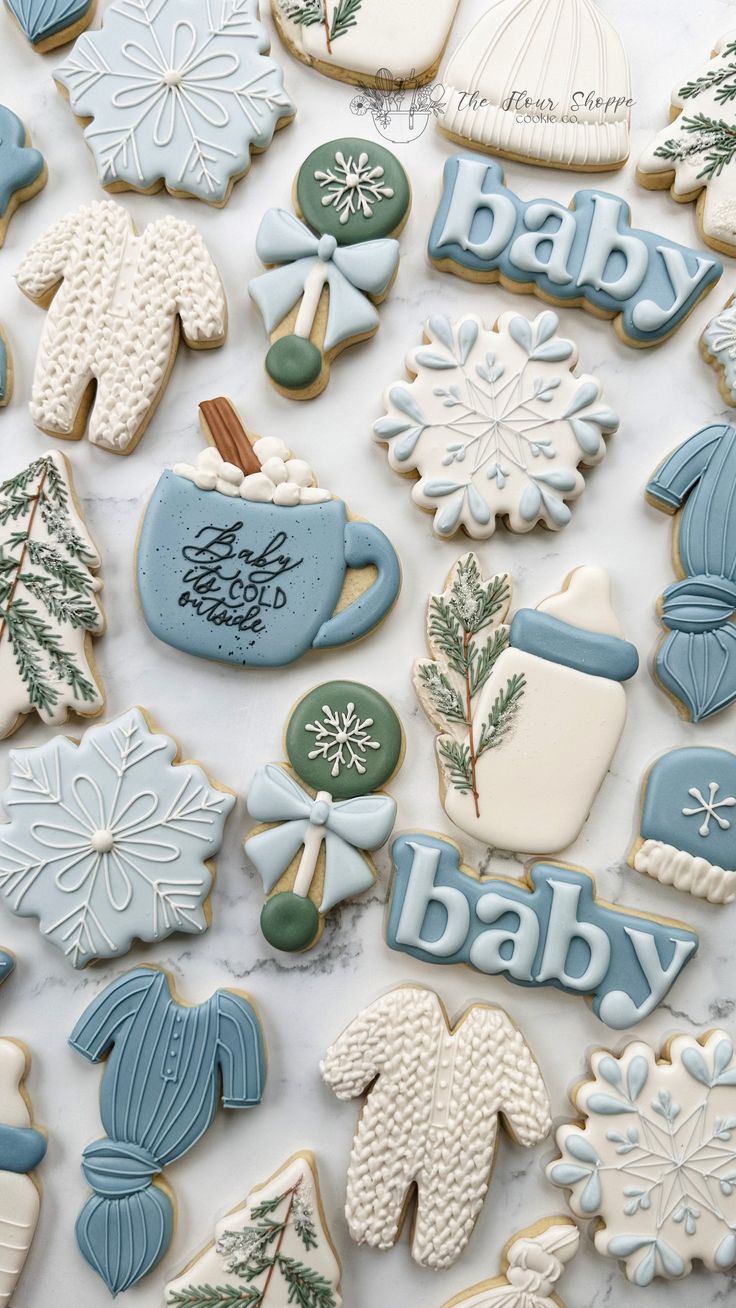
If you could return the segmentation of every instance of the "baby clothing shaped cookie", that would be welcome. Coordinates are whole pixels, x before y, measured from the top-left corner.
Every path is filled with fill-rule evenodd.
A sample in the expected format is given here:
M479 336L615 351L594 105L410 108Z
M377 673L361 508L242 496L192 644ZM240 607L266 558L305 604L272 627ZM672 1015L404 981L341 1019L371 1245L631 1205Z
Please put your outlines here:
M492 330L485 329L480 319L470 315L454 322L444 316L431 317L424 328L424 346L410 353L405 364L412 384L395 384L385 393L386 416L373 425L376 440L387 445L390 468L403 475L419 477L412 489L412 500L422 509L432 514L435 534L446 538L461 529L475 539L488 539L501 519L515 532L527 532L540 523L555 531L568 524L572 513L566 501L579 497L585 485L577 466L600 463L606 452L605 438L619 427L616 413L601 402L601 387L592 377L571 375L578 358L575 344L556 335L560 319L548 309L532 321L514 313L503 314Z
M78 118L87 124L84 136L94 155L101 186L110 191L129 189L151 193L164 186L174 195L192 196L219 207L227 202L234 183L249 170L252 153L260 153L270 145L275 132L293 119L295 109L284 89L281 69L268 56L269 36L259 20L258 0L115 0L105 10L101 29L82 36L63 65L53 74Z
M125 209L110 200L85 205L55 224L29 250L16 275L20 290L48 310L36 363L30 410L34 423L49 435L69 439L81 439L89 418L89 441L114 453L127 454L134 449L159 404L175 360L180 334L191 349L209 349L222 345L227 329L227 303L217 269L197 229L172 215L152 222L139 235Z
M511 601L510 580L504 573L484 580L476 555L462 556L451 572L444 593L430 597L426 632L431 657L416 661L412 677L420 704L440 735L435 745L444 810L457 826L487 845L528 853L554 853L570 845L581 829L608 770L626 720L626 697L623 685L639 668L636 648L624 639L611 605L609 577L600 568L582 567L571 573L562 590L533 609L519 609L510 626L505 621Z
M47 179L47 171L44 158L38 150L31 148L29 135L22 121L7 107L0 105L0 248L4 242L8 225L15 211L21 204L30 199L42 189Z
M495 154L554 167L597 172L620 168L628 157L631 93L628 61L621 39L605 14L593 0L495 0L452 54L443 78L446 93L441 130L453 140L478 146Z
M324 1080L341 1100L367 1095L356 1131L348 1173L346 1215L351 1236L357 1243L387 1251L399 1238L414 1189L416 1202L411 1238L412 1258L422 1266L442 1271L461 1256L472 1233L489 1187L498 1139L499 1117L517 1144L529 1149L544 1140L551 1130L550 1103L540 1070L523 1035L502 1009L476 1003L452 1024L436 992L408 984L394 989L357 1015L328 1051L321 1068Z
M175 932L199 934L209 927L209 897L213 882L213 857L220 848L225 823L236 799L213 783L196 763L180 763L177 743L154 728L144 713L136 707L113 721L89 728L80 743L59 735L34 749L10 752L11 782L2 800L10 823L0 826L0 897L16 915L37 917L43 935L60 950L74 967L82 967L95 959L117 957L128 951L134 939L159 942Z
M0 739L12 734L32 712L48 725L60 726L71 712L83 717L94 717L103 710L104 697L92 656L92 639L102 634L105 624L99 600L101 581L95 575L101 560L83 522L74 491L70 465L60 453L54 451L33 460L27 467L0 485Z
M405 745L401 723L388 701L372 688L349 681L332 681L319 686L304 696L292 710L284 735L289 768L271 764L258 768L248 794L248 811L251 817L270 825L256 829L245 842L245 852L258 871L270 897L261 914L261 928L267 940L276 948L293 952L311 947L323 932L325 914L338 903L372 888L377 873L367 851L377 849L389 839L396 816L396 802L379 790L400 768Z
M257 253L269 270L249 283L249 292L261 315L272 342L266 358L266 373L277 390L291 399L311 399L328 385L332 361L345 349L374 335L380 322L376 306L387 296L399 266L399 243L395 238L406 223L411 205L411 190L407 175L396 157L376 142L344 137L314 149L300 168L294 187L296 215L284 209L268 209L261 223L256 242Z
M95 0L4 0L7 8L20 29L37 52L43 53L71 41L88 26L94 16Z
M125 973L105 988L87 1007L70 1036L70 1045L92 1064L106 1059L100 1094L100 1113L105 1136L85 1148L81 1168L93 1192L76 1221L77 1242L84 1257L114 1296L132 1286L155 1267L167 1251L174 1229L174 1199L160 1172L195 1146L213 1123L219 1099L226 1109L250 1108L261 1103L265 1082L266 1056L260 1019L248 996L236 990L218 990L202 1005L183 1004L173 992L168 975L160 969L141 967Z
M700 65L689 80L678 83L671 95L671 121L645 149L638 162L637 177L641 184L652 189L670 189L673 198L684 203L698 199L697 220L702 239L711 247L732 256L736 251L736 30L731 30L718 41L710 60Z
M398 558L387 537L372 524L350 518L345 504L317 483L311 468L278 438L249 436L230 401L216 398L199 406L205 433L213 443L200 453L195 465L181 463L163 474L146 509L139 537L137 572L139 594L146 622L157 638L188 654L247 667L282 667L295 661L310 651L344 646L368 634L386 617L398 595L402 578Z
M579 1247L580 1238L578 1229L569 1218L551 1218L540 1222L520 1233L504 1247L502 1261L502 1275L481 1283L451 1299L443 1308L565 1308L555 1293L567 1265L575 1256Z
M33 1122L31 1105L24 1083L30 1068L31 1058L25 1047L11 1039L0 1038L0 1308L9 1308L34 1238L40 1213L41 1197L40 1186L35 1176L35 1169L45 1156L47 1148L47 1137Z

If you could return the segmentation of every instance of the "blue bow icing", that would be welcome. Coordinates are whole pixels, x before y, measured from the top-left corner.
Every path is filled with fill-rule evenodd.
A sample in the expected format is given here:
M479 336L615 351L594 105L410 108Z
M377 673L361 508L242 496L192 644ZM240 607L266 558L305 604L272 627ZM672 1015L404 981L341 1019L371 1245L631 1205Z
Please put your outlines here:
M260 821L275 822L280 825L254 835L246 841L246 851L260 875L266 892L270 892L288 868L303 844L309 825L324 826L325 866L323 898L318 910L323 914L346 898L361 894L372 887L374 878L359 851L376 849L390 837L396 814L396 802L388 796L379 794L362 796L341 801L314 799L281 767L270 763L257 771L248 796L248 808L250 815Z

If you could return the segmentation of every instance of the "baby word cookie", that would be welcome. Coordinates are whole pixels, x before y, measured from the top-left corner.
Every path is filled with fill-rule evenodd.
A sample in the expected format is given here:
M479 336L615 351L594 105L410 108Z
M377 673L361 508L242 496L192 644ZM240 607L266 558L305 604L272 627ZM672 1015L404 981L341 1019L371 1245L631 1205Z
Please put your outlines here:
M10 1039L0 1038L0 1308L8 1308L13 1300L16 1286L24 1267L34 1238L40 1213L41 1189L34 1170L44 1158L47 1148L46 1133L33 1123L31 1103L24 1083L30 1070L31 1056L22 1044Z
M718 41L710 60L700 65L689 79L677 85L671 95L671 121L646 148L638 161L637 178L642 185L652 189L670 189L673 199L682 202L697 200L697 220L701 237L710 247L730 255L736 253L736 110L736 30L731 30Z
M736 1211L734 1113L736 1066L732 1038L720 1029L698 1037L681 1034L669 1041L660 1054L644 1042L632 1042L619 1055L600 1049L591 1056L588 1078L571 1093L579 1122L559 1127L556 1138L560 1157L546 1169L550 1180L567 1191L571 1210L579 1219L595 1219L594 1240L598 1253L620 1260L632 1284L645 1288L657 1278L672 1279L688 1276L696 1260L712 1271L730 1271L736 1264Z
M146 509L139 536L137 572L139 593L145 619L157 638L188 654L249 667L282 667L314 650L339 647L364 637L385 618L399 595L401 574L398 558L386 536L374 525L350 517L345 503L317 484L313 470L278 438L249 436L230 401L216 398L199 406L205 433L212 442L192 465L181 463L163 474Z
M303 1304L305 1308L342 1308L340 1263L332 1242L322 1204L316 1160L308 1151L294 1155L266 1182L253 1188L244 1202L216 1223L214 1240L178 1276L166 1285L164 1308L264 1308Z
M539 1222L518 1234L504 1248L502 1259L502 1274L493 1279L485 1281L460 1294L445 1304L444 1308L565 1308L555 1292L567 1266L575 1256L579 1247L580 1238L578 1229L571 1220L564 1218L550 1218Z
M328 385L332 362L343 350L374 335L379 325L377 306L386 297L398 272L399 244L395 238L405 225L411 205L411 189L407 175L396 157L376 142L344 137L314 149L300 169L293 189L298 217L285 209L268 209L257 234L256 251L269 270L249 283L249 293L259 311L271 340L265 366L269 379L279 392L293 399L311 399Z
M434 0L428 7L425 0L401 0L400 4L392 4L390 0L271 0L272 12L280 37L293 56L327 76L362 86L417 86L432 81L437 73L458 5L458 0Z
M718 904L732 903L736 898L736 812L736 755L724 749L701 745L671 750L652 765L643 781L638 834L627 859L632 867L658 881Z
M616 331L627 344L637 347L657 346L676 330L723 272L722 264L713 255L680 245L658 234L631 227L629 205L618 196L592 189L575 192L569 209L557 201L540 198L524 202L505 186L502 168L497 162L459 154L445 162L442 198L430 234L428 253L433 266L475 282L499 282L508 290L534 293L555 304L582 306L597 316L613 319Z
M60 950L74 967L82 967L95 959L117 957L129 951L133 940L160 941L175 932L199 934L210 925L209 897L213 882L212 858L220 848L225 822L235 803L234 795L212 784L198 764L180 762L177 743L154 727L147 715L136 707L114 721L89 728L80 742L59 736L33 749L10 752L10 783L2 801L10 822L0 826L0 897L16 915L37 917L43 935Z
M11 346L5 329L0 324L0 409L6 407L12 398L14 379L13 358Z
M736 297L731 296L722 310L709 322L700 339L700 351L704 359L717 372L719 391L724 403L732 407L736 407Z
M456 826L489 846L528 853L552 853L566 848L577 837L605 778L627 717L624 683L638 671L638 652L622 635L611 604L609 578L601 568L580 567L569 576L562 591L532 609L519 609L510 625L505 621L511 602L511 584L507 573L484 579L477 556L468 554L456 561L443 592L430 597L427 613L427 635L430 657L417 660L412 671L415 690L423 710L438 731L436 754L443 807Z
M124 207L107 200L85 205L52 226L27 253L16 275L20 290L48 311L36 363L30 410L37 427L58 438L81 439L89 420L89 441L116 454L128 454L135 448L159 404L175 361L180 335L191 349L211 349L223 344L227 328L227 303L217 269L196 227L172 215L151 222L140 235Z
M372 688L354 682L334 681L320 685L303 697L291 712L284 737L288 766L270 764L257 770L247 798L249 816L268 825L257 828L245 842L245 854L257 869L269 898L261 915L261 928L268 942L277 948L292 952L312 947L322 933L325 914L342 901L372 889L376 873L368 852L386 843L393 829L397 803L379 789L397 772L403 760L404 740L402 724L388 701Z
M592 999L593 1013L609 1026L619 1030L636 1024L655 1010L698 949L698 936L685 925L638 913L597 900L595 880L580 868L557 862L534 862L528 867L525 881L483 876L463 865L461 849L451 840L414 831L395 838L391 849L394 869L386 925L388 947L427 963L446 965L464 963L489 976L503 975L512 983L525 986L549 986Z
M560 319L549 309L532 321L513 312L502 315L491 331L474 315L455 321L436 315L425 324L423 346L407 355L406 366L412 384L394 383L385 394L386 415L373 426L376 440L387 445L390 468L406 477L416 477L411 496L420 509L434 514L433 527L436 535L448 538L460 529L475 539L489 539L501 519L513 532L527 532L540 523L552 530L560 530L572 517L568 502L580 496L585 484L577 465L593 466L606 456L605 438L618 428L618 415L601 401L601 387L592 377L572 375L578 356L574 343L556 335Z
M598 172L620 168L628 157L631 93L628 60L618 33L594 0L498 0L489 7L451 57L443 78L446 92L441 130L451 138L503 156L559 168Z
M260 1019L249 997L236 990L218 990L202 1005L186 1005L174 994L169 975L160 969L141 967L120 975L90 1003L69 1037L72 1048L93 1064L106 1059L100 1095L100 1111L104 1136L85 1149L81 1168L92 1192L77 1220L76 1235L81 1253L114 1296L130 1288L158 1264L167 1251L174 1229L174 1197L160 1173L199 1142L212 1124L219 1100L226 1109L252 1108L261 1102L265 1082L266 1056Z
M347 1181L346 1217L353 1240L386 1251L398 1240L416 1189L411 1235L411 1255L419 1265L438 1271L449 1267L461 1256L473 1231L489 1187L501 1123L519 1145L529 1149L545 1140L551 1130L550 1103L538 1064L523 1035L501 1008L475 1003L452 1024L438 995L428 988L405 985L392 990L356 1016L327 1052L321 1068L324 1080L340 1099L348 1100L367 1094L354 1140Z
M88 26L94 16L95 0L4 0L8 10L27 39L37 52L43 53L71 41Z
M73 487L71 466L56 450L34 459L26 467L0 485L0 558L3 562L0 583L0 739L12 734L28 715L35 713L46 725L62 725L70 712L83 717L96 717L104 708L104 697L92 656L92 639L103 634L105 622L98 596L103 582L96 576L101 560L83 522Z
M673 563L678 580L665 589L656 607L665 631L654 659L654 678L686 719L696 723L720 711L736 700L736 626L731 620L736 610L736 508L732 491L736 477L736 428L725 424L712 424L695 433L662 461L646 488L646 498L652 506L674 517L673 540Z
M191 196L220 207L228 201L234 183L248 171L252 155L268 148L276 131L291 121L296 111L284 88L281 70L268 56L269 40L258 14L258 0L116 0L105 9L102 28L81 37L63 65L53 74L77 117L86 124L84 136L94 155L101 186L110 191L129 189L150 193L165 187L174 195Z
M22 121L7 107L0 105L0 248L4 243L9 222L17 208L36 194L44 187L47 179L47 168L42 154L30 146L30 137Z

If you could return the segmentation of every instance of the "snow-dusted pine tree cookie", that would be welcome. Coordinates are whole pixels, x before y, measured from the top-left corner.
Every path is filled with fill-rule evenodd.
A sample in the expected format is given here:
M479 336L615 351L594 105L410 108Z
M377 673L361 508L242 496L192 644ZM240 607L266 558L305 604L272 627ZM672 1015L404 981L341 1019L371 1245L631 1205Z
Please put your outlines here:
M280 37L293 56L327 76L361 86L422 85L435 79L460 0L432 0L431 7L423 0L401 0L398 5L389 0L271 0L272 12Z
M31 1066L31 1055L21 1043L0 1037L0 1308L9 1308L33 1241L40 1213L41 1190L34 1171L44 1158L47 1148L46 1133L33 1122L31 1103L24 1084Z
M502 1272L497 1278L485 1281L458 1295L445 1304L444 1308L566 1308L555 1292L567 1265L575 1256L579 1247L579 1231L572 1221L566 1218L550 1218L539 1222L516 1235L504 1248L501 1263Z
M294 203L298 217L285 209L269 209L261 222L255 248L268 271L250 282L248 290L261 315L272 342L265 361L268 378L279 392L292 399L312 399L327 387L332 362L343 350L374 335L380 323L377 308L392 287L399 267L399 243L395 238L405 226L411 206L410 180L396 157L377 142L343 137L314 149L299 170L294 187Z
M163 396L176 356L180 335L191 349L214 349L223 343L227 329L227 303L218 272L198 229L171 215L150 223L140 235L123 206L107 200L83 206L51 227L29 250L16 275L20 290L48 311L37 357L30 407L31 415L38 428L59 439L81 439L89 420L88 440L114 453L128 454L136 447Z
M250 816L268 825L256 828L245 842L245 852L260 874L269 899L261 914L262 932L272 946L290 952L311 948L322 934L325 914L338 903L371 889L377 873L368 852L380 848L390 837L396 814L396 802L379 789L397 772L403 760L404 736L400 720L387 700L372 688L350 681L326 682L306 694L292 709L283 738L289 767L270 764L257 770L246 799Z
M188 654L251 668L286 666L314 650L340 647L363 638L382 622L397 599L401 584L400 562L388 538L373 524L350 517L346 504L318 485L310 465L295 457L281 439L248 434L230 400L219 398L199 405L205 435L211 442L192 465L181 462L162 475L146 510L139 535L137 574L140 599L147 624L157 638Z
M356 1131L348 1173L346 1215L351 1236L358 1243L386 1251L397 1242L417 1188L411 1235L412 1256L419 1265L442 1271L461 1256L474 1229L490 1183L500 1124L505 1126L514 1141L527 1149L542 1142L551 1130L550 1103L540 1070L522 1033L501 1008L474 1003L452 1024L437 993L424 987L406 985L395 988L357 1015L328 1051L321 1067L324 1080L340 1099L349 1100L367 1094Z
M293 119L296 110L284 90L282 72L269 55L268 33L259 20L258 0L114 0L104 11L102 28L81 37L63 65L53 74L77 117L86 124L84 136L94 155L101 184L108 191L134 190L152 194L164 186L173 195L191 196L220 207L228 201L234 183L248 172L252 155L268 148L275 132Z
M163 1308L277 1308L303 1304L305 1308L341 1308L340 1267L323 1208L316 1160L310 1152L302 1152L291 1157L268 1181L253 1188L245 1201L216 1224L214 1240L180 1274L166 1285Z
M645 1042L630 1043L620 1055L600 1049L591 1056L589 1078L574 1088L571 1099L580 1121L559 1127L556 1137L561 1158L546 1169L551 1182L569 1191L568 1202L576 1217L595 1221L594 1243L599 1253L622 1261L629 1281L640 1288L650 1285L655 1278L672 1279L688 1276L697 1260L709 1270L727 1272L736 1265L736 1113L736 1060L731 1036L719 1029L696 1038L687 1033L672 1038L659 1054Z
M724 403L732 407L736 407L736 295L732 295L718 314L710 320L700 339L700 350L704 359L717 372L719 390Z
M208 928L214 869L211 860L220 848L225 823L236 798L210 779L198 764L180 761L177 742L160 733L143 711L134 708L115 720L89 728L80 742L61 735L34 749L10 752L11 782L2 799L9 822L0 826L0 897L16 915L37 917L43 935L61 950L75 968L97 959L117 957L129 951L134 940L159 942L175 932L199 934Z
M5 0L5 4L21 30L36 51L43 53L74 40L91 22L95 11L95 0Z
M701 238L712 248L730 255L736 254L736 30L731 30L718 41L710 59L699 66L688 81L678 83L671 95L671 121L646 148L638 161L637 180L649 189L669 189L674 200L685 203L697 200L697 222Z
M93 663L92 638L103 634L105 623L98 596L102 583L95 575L101 560L84 524L74 491L70 466L62 454L54 451L33 460L26 468L0 485L0 739L14 733L27 715L35 712L46 725L62 725L70 712L86 718L98 715L104 707L104 694Z
M9 109L0 104L0 248L4 242L8 225L16 209L35 195L46 185L47 170L44 158L38 150L31 148L29 135L22 121Z
M495 0L450 58L443 80L446 92L444 117L440 122L441 130L453 140L475 146L500 156L566 169L600 172L620 168L628 158L630 110L632 105L628 59L617 31L594 0Z
M0 408L6 407L12 398L14 379L13 358L10 343L5 329L0 324Z
M411 497L420 508L433 514L435 534L448 538L460 529L477 540L493 536L499 518L514 532L527 532L540 523L554 531L568 524L572 513L566 502L578 498L585 486L577 465L591 466L601 461L607 452L604 437L618 429L618 415L601 402L601 387L592 377L572 375L579 356L573 342L558 336L559 318L547 309L532 321L512 312L502 315L492 330L485 329L479 317L467 316L453 322L442 315L430 318L424 328L424 346L409 353L405 364L412 383L391 385L384 398L387 415L374 424L375 439L387 445L391 469L416 480Z
M427 638L431 657L416 660L412 679L422 708L440 733L436 745L442 803L450 819L463 830L489 846L527 853L555 853L569 846L579 834L608 771L626 720L626 699L623 683L638 671L636 648L624 639L611 604L609 578L601 568L581 567L570 573L561 592L543 601L536 609L520 609L509 626L505 621L511 601L511 583L506 573L484 579L476 555L461 557L450 572L444 592L430 597L427 615Z

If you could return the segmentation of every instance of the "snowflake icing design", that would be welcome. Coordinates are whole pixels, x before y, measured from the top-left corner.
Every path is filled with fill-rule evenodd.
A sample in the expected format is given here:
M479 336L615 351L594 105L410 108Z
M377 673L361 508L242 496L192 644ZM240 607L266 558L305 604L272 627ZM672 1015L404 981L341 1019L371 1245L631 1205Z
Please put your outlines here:
M667 1061L657 1061L654 1051L644 1043L631 1044L618 1058L600 1050L592 1058L593 1079L576 1092L575 1103L585 1121L584 1127L562 1126L556 1136L562 1159L551 1164L547 1172L554 1183L571 1191L570 1206L577 1217L601 1219L594 1238L599 1252L625 1261L628 1279L643 1287L658 1276L673 1278L688 1275L696 1258L712 1270L726 1270L736 1265L736 1063L732 1039L722 1031L713 1031L700 1042L689 1036L679 1036L668 1046Z
M161 940L175 931L198 933L207 928L204 906L213 880L205 862L220 848L225 821L234 804L234 797L212 787L203 771L194 763L172 765L178 749L170 738L152 734L142 713L135 709L114 721L88 730L80 744L61 736L36 749L11 753L11 783L3 801L12 821L0 830L0 893L11 910L21 916L37 916L43 932L77 968L95 959L124 954L134 939Z
M557 336L558 316L547 310L532 321L511 312L502 316L494 330L485 330L478 318L467 317L454 324L444 317L431 317L424 331L428 344L410 354L406 366L415 381L390 387L387 398L388 415L375 424L375 438L388 445L389 464L396 472L420 474L411 494L418 506L435 512L434 527L437 534L448 538L461 527L473 538L487 539L494 533L497 518L504 518L512 531L526 532L539 522L554 530L566 526L572 514L565 501L576 498L585 486L577 465L594 465L604 458L606 450L603 436L617 430L618 415L600 404L600 387L592 377L570 375L578 357L573 343Z
M323 705L324 719L306 725L305 730L315 735L314 747L308 754L309 759L322 759L331 764L331 776L338 777L342 769L354 769L362 776L366 770L365 758L367 750L377 750L381 747L379 742L371 738L368 729L373 726L373 718L360 719L355 712L355 703L349 702L343 712L334 710L328 705Z
M335 163L332 169L315 171L315 179L326 192L322 199L323 207L334 207L338 213L340 222L343 226L357 213L370 220L373 216L373 208L385 198L393 198L394 189L382 182L384 171L381 165L372 166L366 151L361 152L356 163L353 155L346 157L339 149L335 156Z
M702 344L707 360L723 370L725 386L731 403L736 403L736 308L730 299L724 310L713 318L705 329L702 336Z
M281 69L263 53L268 49L267 34L258 19L257 0L117 0L107 9L101 30L81 36L67 61L54 74L68 91L72 109L81 118L92 119L84 134L96 157L102 185L121 183L145 191L163 179L167 187L214 203L225 203L234 180L248 171L251 149L267 149L279 124L294 115L294 108L284 90Z
M719 783L710 781L707 798L698 787L689 788L688 794L697 802L697 807L683 807L682 812L684 816L696 816L703 815L703 820L699 828L699 835L706 838L710 833L710 823L712 818L722 830L728 830L731 825L730 821L717 810L724 808L731 808L736 806L736 797L726 797L717 801L717 796L720 789Z

